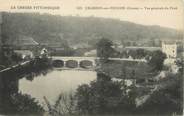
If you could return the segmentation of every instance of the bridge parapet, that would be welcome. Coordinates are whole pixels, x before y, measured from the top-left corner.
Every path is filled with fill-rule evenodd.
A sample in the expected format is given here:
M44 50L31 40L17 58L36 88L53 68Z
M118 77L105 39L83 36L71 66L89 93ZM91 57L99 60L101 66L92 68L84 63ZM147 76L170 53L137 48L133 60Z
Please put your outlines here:
M80 66L83 61L87 61L92 63L91 65L92 67L96 67L96 63L98 62L95 62L101 58L97 57L66 57L54 56L53 58L52 56L52 60L53 62L57 61L59 64L60 62L63 68L66 67L66 63L70 61L74 61L77 62L78 66L76 67L80 67ZM148 62L144 59L138 59L124 58L109 58L109 60L118 61L124 61L139 62Z

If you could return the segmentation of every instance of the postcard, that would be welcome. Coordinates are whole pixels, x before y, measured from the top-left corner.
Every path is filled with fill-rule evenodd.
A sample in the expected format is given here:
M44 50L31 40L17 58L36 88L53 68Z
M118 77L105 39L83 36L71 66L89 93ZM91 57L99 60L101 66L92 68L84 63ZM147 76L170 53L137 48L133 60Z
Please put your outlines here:
M184 54L184 34L184 1L180 0L118 0L114 1L106 0L5 0L0 0L0 115L7 116L31 115L40 116L131 116L151 116L155 115L162 116L177 116L183 115L183 70L184 62L183 58Z

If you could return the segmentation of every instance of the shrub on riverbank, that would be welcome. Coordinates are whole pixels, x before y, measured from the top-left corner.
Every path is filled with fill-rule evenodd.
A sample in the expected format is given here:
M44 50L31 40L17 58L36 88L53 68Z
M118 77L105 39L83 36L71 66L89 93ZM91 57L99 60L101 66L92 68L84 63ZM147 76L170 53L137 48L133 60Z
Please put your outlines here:
M39 105L38 101L35 100L35 98L33 98L29 95L20 93L18 93L11 95L12 96L6 98L3 102L4 103L3 107L2 114L13 114L24 115L33 114L38 115L42 115L44 111L43 107L40 105Z
M137 108L137 114L142 115L156 115L173 116L173 114L178 115L182 115L183 113L183 79L181 74L175 74L177 75L173 75L170 77L165 78L160 84L161 87L155 91L147 101L141 107Z
M126 93L126 89L122 89L122 87L121 83L117 82L113 82L110 77L106 76L102 74L98 74L97 80L90 83L90 85L87 85L85 84L78 87L76 95L77 103L77 110L80 114L91 115L102 114L100 115L109 114L107 115L114 114L129 114L133 112L135 108L135 101L134 103L135 95L133 91Z

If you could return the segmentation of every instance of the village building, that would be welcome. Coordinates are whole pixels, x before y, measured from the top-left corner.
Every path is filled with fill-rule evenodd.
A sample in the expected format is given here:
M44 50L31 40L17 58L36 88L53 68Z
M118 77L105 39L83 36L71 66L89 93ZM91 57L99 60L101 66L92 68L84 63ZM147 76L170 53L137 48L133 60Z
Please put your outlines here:
M87 52L84 53L84 56L91 57L96 57L97 55L97 50L93 49L94 50L91 50Z
M45 48L43 48L40 53L41 57L44 58L48 57L48 50Z
M22 57L22 59L27 59L35 57L34 56L32 51L28 50L14 50L14 52Z
M177 56L177 46L176 42L167 41L163 41L162 44L162 52L166 54L167 58L176 58Z
M177 43L172 41L163 41L162 44L162 52L165 53L167 58L165 59L164 64L165 65L170 66L174 65L177 57Z
M47 44L44 44L42 47L46 48L48 51L49 55L54 56L71 56L72 54L72 47L71 49L68 45L64 45L63 43L51 43Z
M136 79L133 78L127 79L116 78L112 78L112 81L117 82L124 82L122 83L129 87L130 86L137 84L136 83Z

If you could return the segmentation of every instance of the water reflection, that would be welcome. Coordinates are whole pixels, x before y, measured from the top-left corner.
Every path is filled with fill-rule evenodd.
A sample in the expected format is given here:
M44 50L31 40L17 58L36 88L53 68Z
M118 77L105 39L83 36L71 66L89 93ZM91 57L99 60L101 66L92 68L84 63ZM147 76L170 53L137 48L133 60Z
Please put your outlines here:
M73 93L79 85L83 84L87 84L96 79L96 75L97 76L95 71L83 71L67 70L63 70L61 71L57 70L53 70L53 71L44 76L45 75L41 75L35 78L31 81L26 79L27 78L23 78L19 80L19 91L23 93L29 94L33 97L37 99L41 104L44 104L43 96L46 96L50 103L54 103L61 92L67 93L72 91Z

